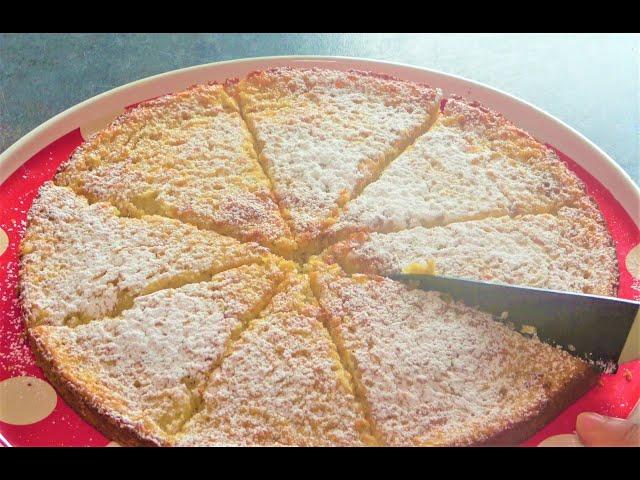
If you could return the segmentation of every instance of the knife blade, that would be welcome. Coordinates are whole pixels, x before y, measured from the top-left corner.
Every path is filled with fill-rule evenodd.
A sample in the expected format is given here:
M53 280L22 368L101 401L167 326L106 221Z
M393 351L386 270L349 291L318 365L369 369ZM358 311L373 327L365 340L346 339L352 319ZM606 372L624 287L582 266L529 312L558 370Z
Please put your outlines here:
M398 274L389 276L422 289L442 292L467 305L491 314L495 320L510 324L521 333L532 332L535 328L535 333L541 341L558 346L575 356L591 361L596 369L614 374L636 317L640 318L640 302L610 297L502 284L425 274Z

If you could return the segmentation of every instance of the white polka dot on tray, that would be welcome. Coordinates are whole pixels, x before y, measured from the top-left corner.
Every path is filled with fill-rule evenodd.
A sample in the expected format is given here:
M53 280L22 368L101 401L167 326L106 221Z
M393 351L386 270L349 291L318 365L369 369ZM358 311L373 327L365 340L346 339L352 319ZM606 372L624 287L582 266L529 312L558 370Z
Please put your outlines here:
M582 447L583 445L577 435L573 434L562 434L549 437L541 442L538 446L541 447Z
M57 403L57 395L54 389L46 381L30 376L19 376L0 381L0 421L13 425L29 425L44 419L51 414Z
M634 247L627 255L625 263L627 268L631 275L635 278L640 278L640 244Z
M8 246L9 240L8 242L8 237L4 230L0 229L0 256L4 253Z

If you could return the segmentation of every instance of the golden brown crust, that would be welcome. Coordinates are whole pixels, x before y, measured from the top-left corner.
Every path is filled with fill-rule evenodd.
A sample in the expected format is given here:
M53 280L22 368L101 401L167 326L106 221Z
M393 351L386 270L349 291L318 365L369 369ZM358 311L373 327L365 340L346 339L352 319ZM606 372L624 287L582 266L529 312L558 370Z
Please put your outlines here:
M340 216L322 235L326 244L340 241L357 232L391 233L417 227L431 227L498 216L547 213L554 214L562 206L578 206L587 195L583 184L553 150L516 127L501 115L478 104L453 97L448 99L442 112L428 132L421 136L385 169L376 181L370 184L355 198L348 203Z
M148 214L160 214L247 241L255 241L286 254L296 247L287 225L281 216L268 180L259 164L252 140L234 99L217 83L195 85L185 90L140 103L115 119L109 126L88 138L59 169L54 179L56 184L70 187L93 202L110 201L126 215L138 217Z
M517 445L530 437L556 417L565 409L591 389L597 382L599 374L585 364L581 372L574 376L570 384L566 385L562 391L555 395L542 407L528 416L509 426L502 431L484 439L476 441L473 446L498 446Z
M198 401L198 391L203 386L209 371L218 364L231 340L242 328L243 323L259 313L273 294L291 264L274 259L274 264L266 267L251 265L225 271L206 281L137 298L134 306L117 318L97 320L76 328L45 326L30 327L29 336L40 363L56 386L60 386L67 400L80 408L83 416L103 430L111 431L115 428L124 428L125 438L133 436L135 444L153 444L166 445L172 442L173 436L191 415Z
M483 138L481 143L491 151L510 158L516 158L528 168L540 172L536 178L543 179L537 192L544 199L538 204L522 197L510 198L509 191L503 192L511 203L508 214L514 216L529 213L557 213L561 206L577 207L600 228L591 228L589 238L576 235L575 241L580 243L614 246L598 207L588 196L583 184L552 150L509 122L504 116L477 103L452 95L442 107L444 114L439 117L446 124L472 125L471 132ZM269 212L281 222L272 233L261 229L260 209L253 210L238 201L232 205L225 203L223 207L236 216L213 220L207 225L224 234L239 236L244 240L261 242L287 256L298 254L301 259L334 241L346 239L325 251L321 259L328 263L338 263L348 273L380 274L383 265L374 258L367 262L350 262L349 252L370 238L370 228L356 226L329 240L320 234L335 223L341 210L350 199L360 195L363 189L382 169L383 162L363 162L358 168L363 177L353 181L353 191L342 190L327 214L311 223L308 230L301 228L293 235L290 228L291 214L281 207L284 197L261 177L260 168L251 170L266 188L251 193L253 205L271 204ZM65 355L54 354L39 335L38 329L28 329L27 335L38 365L66 402L88 422L109 438L128 446L168 446L173 443L171 438L139 424L134 425L109 411L99 397L73 378L64 368ZM585 392L597 381L598 375L585 364L577 367L566 385L557 386L549 392L543 404L533 405L528 413L498 431L485 434L478 432L464 444L481 445L502 445L519 443L537 431ZM73 159L81 157L84 150L96 144L107 144L123 133L121 127L131 118L143 120L155 109L172 108L177 99L197 95L200 90L205 103L206 85L196 85L184 91L142 102L133 107L86 143L78 147L69 161L60 165L55 181L69 185L93 201L103 199L91 189L79 188L69 176ZM412 92L412 99L421 104L436 103L440 92L425 85L402 81L390 75L349 69L344 75L352 80L362 76L386 82L354 82L357 88L388 96L390 102L401 101L400 91ZM274 90L274 98L298 93L309 87L309 79L279 83L281 78L300 70L286 67L252 72L244 80L258 80L252 85L259 98L265 85ZM229 79L219 91L219 109L238 113L242 82L237 79ZM601 268L610 273L607 283L601 287L606 294L615 295L619 276L615 255L603 259ZM241 123L255 135L247 157L257 159L260 153L251 119L243 118ZM180 216L170 209L158 213L194 223L188 215ZM79 168L93 169L95 158L79 161ZM389 155L394 158L406 145L406 140ZM142 211L124 211L127 215L140 216L146 212ZM133 172L121 185L136 179L137 172ZM250 112L256 106L253 99L245 109ZM244 230L244 221L258 227ZM342 80L337 79L335 89L343 88ZM124 135L114 143L128 142ZM322 73L322 68L302 71ZM267 171L265 159L260 158L263 168ZM409 136L413 140L418 135L413 133ZM221 85L211 81L208 86ZM231 203L237 200L230 194ZM27 315L34 313L25 308ZM132 208L139 206L132 201Z
M29 211L27 228L20 247L20 297L30 326L43 323L59 325L81 323L90 319L116 314L128 305L137 296L173 285L203 280L220 271L261 260L269 251L255 244L246 243L174 220L158 216L145 216L139 219L121 217L115 208L103 201L89 205L84 197L76 195L70 189L47 182L39 189L39 194Z
M343 71L312 68L296 69L283 67L251 73L244 80L227 82L224 87L237 101L253 137L262 163L272 180L277 201L294 234L301 254L319 251L317 239L336 220L342 207L378 175L380 171L417 137L428 129L437 114L440 91L424 85L399 80L386 76L357 71Z
M151 434L142 433L140 426L135 427L117 418L105 411L100 402L83 389L79 384L68 378L58 364L58 360L52 355L32 329L27 329L27 336L35 356L37 365L42 369L47 379L55 388L68 405L84 419L108 438L126 446L169 446L165 442Z
M325 261L339 264L346 272L385 275L403 273L406 269L434 262L438 274L449 276L608 296L616 295L619 277L616 251L606 225L592 201L585 199L579 208L563 207L554 214L539 214L516 216L492 217L474 221L453 223L445 226L428 228L418 227L393 233L359 233L329 247L323 254Z
M182 429L176 440L176 445L235 445L362 446L370 441L369 427L354 396L350 377L341 364L335 347L323 323L323 313L317 304L310 289L308 277L301 274L293 274L284 280L270 303L241 335L219 369L213 372L203 396L202 408Z
M316 296L329 315L334 338L356 383L360 395L368 400L372 424L385 443L395 445L496 445L522 441L540 428L588 390L598 377L597 373L586 363L535 339L527 339L490 319L487 315L469 308L444 302L432 293L415 290L375 275L346 275L337 267L313 261L311 278ZM418 315L425 315L418 321L412 320Z
M545 180L537 184L538 194L542 193L546 197L555 200L557 209L560 205L574 205L580 203L587 194L583 182L566 166L552 149L536 139L532 135L517 127L501 114L475 101L470 101L453 94L446 102L443 111L443 120L445 124L456 123L462 127L480 132L491 150L521 162L531 169L545 176ZM511 207L511 214L537 213L531 208L550 208L545 206L529 205L516 199Z
M596 289L597 292L604 292L603 294L607 296L617 296L620 278L620 273L617 256L616 247L606 222L595 201L589 196L585 192L585 196L578 202L577 206L586 216L592 220L594 227L590 228L590 234L588 238L582 239L587 241L589 245L609 247L610 254L601 259L601 270L606 272L607 276L607 280L603 280L599 288Z

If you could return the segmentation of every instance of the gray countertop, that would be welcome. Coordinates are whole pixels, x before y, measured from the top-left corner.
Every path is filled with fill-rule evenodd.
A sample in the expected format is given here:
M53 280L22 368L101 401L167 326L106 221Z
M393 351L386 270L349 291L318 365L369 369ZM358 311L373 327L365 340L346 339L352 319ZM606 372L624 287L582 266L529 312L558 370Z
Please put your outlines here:
M480 81L523 98L563 120L596 143L626 170L636 182L640 182L640 37L636 35L538 34L516 35L496 34L160 34L0 34L0 152L48 118L85 99L128 82L170 70L203 63L247 57L294 54L354 56L401 62L428 67Z

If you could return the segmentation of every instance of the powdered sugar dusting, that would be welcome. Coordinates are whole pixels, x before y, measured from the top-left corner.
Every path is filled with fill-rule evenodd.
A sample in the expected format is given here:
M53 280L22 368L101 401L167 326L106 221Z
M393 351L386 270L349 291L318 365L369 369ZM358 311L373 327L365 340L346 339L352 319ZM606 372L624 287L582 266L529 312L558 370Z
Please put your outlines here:
M449 98L444 111L432 128L396 159L377 181L369 185L358 198L348 204L344 213L335 225L328 230L332 237L359 230L389 232L421 226L427 227L492 216L553 211L564 204L573 204L581 200L585 195L579 181L556 156L554 152L517 129L503 118L477 105Z
M3 320L0 324L0 337L2 341L2 348L0 352L0 373L10 377L30 374L33 366L33 356L25 338L21 309L16 287L18 280L18 262L8 262L0 265L0 269L5 271L0 273L0 278L4 279L3 285L0 285L0 309L3 313Z
M217 271L260 260L268 251L256 244L241 244L236 240L161 217L150 216L137 219L118 217L116 208L104 203L90 204L67 188L47 183L43 187L29 214L30 225L22 244L23 253L21 279L22 298L31 324L45 323L53 325L74 324L116 313L135 296L168 286L173 282L186 282L203 280Z
M31 333L49 358L61 369L61 375L71 380L80 391L110 416L166 442L192 414L200 399L199 391L207 377L209 370L219 363L232 335L242 327L243 322L259 311L268 300L283 274L277 269L252 265L229 270L213 277L210 281L162 291L137 298L132 308L115 318L92 322L75 328L46 326L34 327Z
M256 138L261 157L273 181L277 198L288 215L295 234L304 240L317 236L323 225L337 214L337 208L373 178L384 165L430 124L439 102L439 92L425 86L353 72L343 72L313 69L303 70L281 68L253 74L233 87L245 116Z
M2 282L0 286L0 310L3 314L3 318L0 322L0 378L33 374L34 366L34 359L25 337L21 306L18 295L19 262L14 260L0 261L0 278ZM11 208L12 212L7 212L12 216L3 227L9 239L19 239L23 234L26 225L25 221L17 219L24 218L26 199L20 198L17 206ZM16 249L15 241L10 241L5 252L9 257Z
M453 224L443 227L424 228L420 227L389 234L374 233L358 237L331 247L330 252L348 271L361 272L366 271L385 275L401 273L405 267L413 263L435 262L437 274L447 276L474 279L601 295L615 295L617 284L616 254L605 225L597 211L587 203L584 208L562 207L557 214L526 215L515 218L507 216Z
M321 321L321 313L310 291L307 277L300 275L292 278L291 283L275 297L260 318L254 321L235 346L232 353L214 373L204 396L205 408L186 425L178 443L182 445L361 445L359 434L365 422L353 395L347 373L342 370L335 347Z
M251 138L234 102L219 85L199 85L188 90L141 104L121 117L106 129L94 136L77 151L56 177L57 184L70 186L93 201L109 201L128 215L140 216L146 213L157 213L237 237L246 241L257 241L271 247L283 248L291 247L292 241L270 190L270 185L258 162Z
M384 441L391 445L456 445L477 443L491 438L508 427L537 415L555 396L565 393L575 379L588 374L588 366L564 352L533 339L528 339L491 319L490 315L445 300L436 293L410 289L400 283L378 277L346 277L335 268L320 269L313 276L320 303L330 315L334 334L355 372L355 378L370 407L373 420Z
M398 158L394 158L426 130L436 113L440 92L425 86L367 73L285 68L251 74L246 80L225 85L201 85L138 105L78 149L54 182L44 184L29 216L30 222L22 249L22 261L0 262L0 308L8 316L0 324L0 377L38 373L25 339L16 287L20 267L22 298L33 335L48 368L94 410L156 444L247 444L254 445L465 444L481 442L524 422L536 422L558 396L572 397L572 384L591 375L585 365L562 352L503 328L482 313L374 276L348 275L312 261L311 270L318 306L305 275L292 274L262 313L290 265L270 254L269 249L287 256L308 248L346 205L347 209L330 235L360 234L326 252L351 271L394 272L411 262L434 258L441 273L601 293L615 289L617 270L606 230L579 183L551 151L495 113L475 103L450 98L436 125ZM14 175L35 187L11 204L16 216L1 225L10 238L9 251L13 260L26 223L21 221L38 183L52 175L60 160L44 151L37 183L27 169ZM67 422L70 416L60 413L53 422Z

